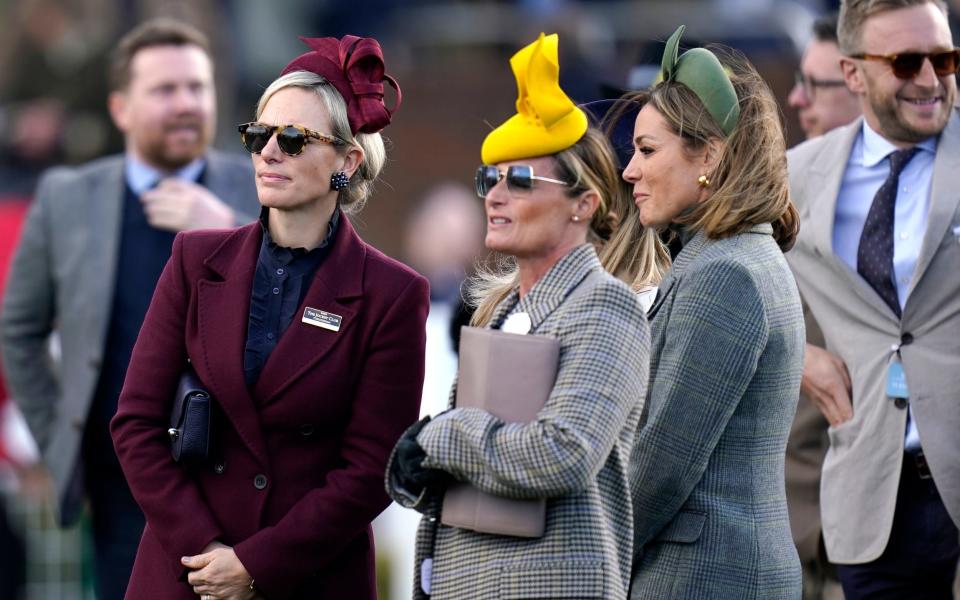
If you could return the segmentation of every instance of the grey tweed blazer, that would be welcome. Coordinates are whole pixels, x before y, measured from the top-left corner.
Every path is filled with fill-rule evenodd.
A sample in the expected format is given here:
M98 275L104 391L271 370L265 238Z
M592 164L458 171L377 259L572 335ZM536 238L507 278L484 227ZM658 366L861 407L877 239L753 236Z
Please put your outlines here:
M652 344L650 382L643 420L631 455L630 476L633 499L635 557L631 595L632 600L706 599L743 600L800 599L801 570L789 527L784 484L785 447L799 393L804 343L803 317L797 288L783 255L771 235L772 227L765 223L732 238L710 241L702 231L689 240L661 285L661 294L650 310Z
M627 286L605 273L590 245L580 246L561 259L519 302L519 309L530 314L534 333L561 340L560 366L553 392L534 422L506 424L480 409L452 409L430 422L416 438L428 455L424 466L443 469L489 493L516 498L548 497L545 536L533 539L484 534L437 524L438 498L413 498L388 480L388 491L400 504L426 512L418 534L414 597L421 598L419 568L424 557L433 555L432 596L433 600L481 598L626 598L632 552L632 529L627 470L628 459L646 391L649 353L649 331L644 312L635 294ZM519 300L515 291L497 307L491 326L498 326ZM566 298L594 270L602 273L597 283L568 302Z

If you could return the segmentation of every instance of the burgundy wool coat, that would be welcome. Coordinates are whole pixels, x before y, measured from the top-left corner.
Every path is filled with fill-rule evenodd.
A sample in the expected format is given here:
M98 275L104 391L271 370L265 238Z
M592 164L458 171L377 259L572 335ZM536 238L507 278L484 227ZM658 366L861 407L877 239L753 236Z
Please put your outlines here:
M200 553L214 539L232 546L262 595L271 600L294 598L375 598L374 551L370 523L389 503L383 487L385 465L393 445L418 414L424 367L425 324L429 303L428 283L421 276L362 241L346 218L342 219L332 250L320 266L295 317L266 362L257 383L249 390L244 381L243 358L252 285L262 234L259 222L231 231L201 231L177 235L170 260L161 276L135 347L111 432L126 477L147 521L126 595L130 599L196 600L179 558ZM176 385L188 357L220 408L215 461L188 471L172 460L166 432ZM343 317L337 332L300 322L306 306Z

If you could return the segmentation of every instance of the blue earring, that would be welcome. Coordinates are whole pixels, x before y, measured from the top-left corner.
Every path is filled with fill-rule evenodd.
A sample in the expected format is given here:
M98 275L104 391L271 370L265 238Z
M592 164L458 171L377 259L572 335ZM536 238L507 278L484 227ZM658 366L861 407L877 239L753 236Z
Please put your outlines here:
M331 175L331 181L330 185L332 190L339 191L345 188L349 185L350 180L348 176L342 171L338 171Z

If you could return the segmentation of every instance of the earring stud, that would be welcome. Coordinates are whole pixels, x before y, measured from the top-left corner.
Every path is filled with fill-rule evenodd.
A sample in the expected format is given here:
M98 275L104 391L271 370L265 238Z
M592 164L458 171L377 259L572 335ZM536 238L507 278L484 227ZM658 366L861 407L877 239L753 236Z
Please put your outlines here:
M343 171L339 171L331 174L331 181L330 185L331 189L335 191L339 191L345 188L349 185L349 178Z
M579 217L578 215L574 215L573 214L572 219L574 222L578 222L579 221Z
M702 187L705 188L709 186L710 185L710 181L706 175L700 175L697 180L698 184Z

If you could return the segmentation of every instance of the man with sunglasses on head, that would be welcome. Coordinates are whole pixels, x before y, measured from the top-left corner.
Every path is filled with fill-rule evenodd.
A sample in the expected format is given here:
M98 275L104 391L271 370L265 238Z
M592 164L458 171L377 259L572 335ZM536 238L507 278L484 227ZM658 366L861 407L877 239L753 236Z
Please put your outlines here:
M865 117L797 147L787 153L792 195L801 215L800 237L788 259L803 295L825 335L825 349L807 345L802 389L815 401L831 425L821 484L821 517L827 557L836 565L846 598L950 598L960 550L960 351L960 195L953 181L960 166L960 116L954 106L960 53L954 49L943 0L845 0L841 5L838 31L842 71L848 87L858 96Z
M11 269L2 312L3 359L9 385L26 418L54 482L59 520L64 526L76 522L86 497L91 511L98 599L122 599L145 521L119 468L108 429L123 382L132 349L157 281L170 254L175 232L189 229L229 227L252 220L258 206L253 174L248 160L228 158L209 150L215 124L215 97L212 62L206 37L194 27L160 18L140 25L120 41L111 58L109 112L125 138L126 152L74 168L54 168L41 179ZM47 341L55 331L60 342L59 365L53 366Z

